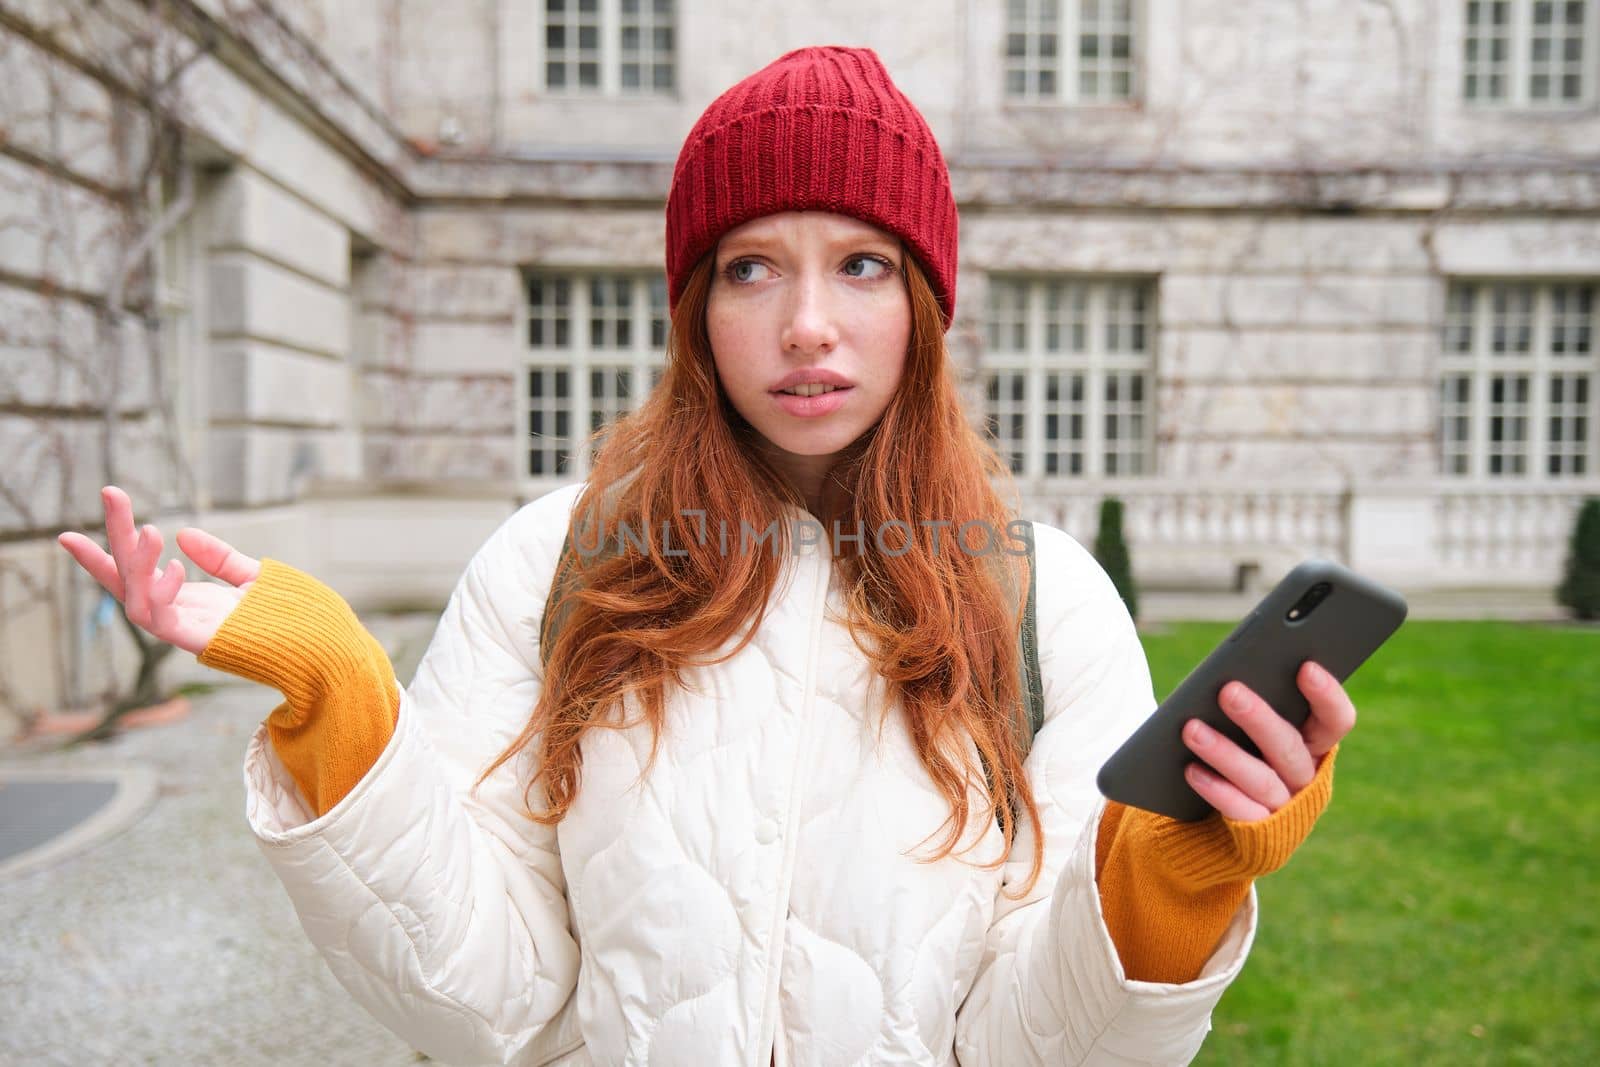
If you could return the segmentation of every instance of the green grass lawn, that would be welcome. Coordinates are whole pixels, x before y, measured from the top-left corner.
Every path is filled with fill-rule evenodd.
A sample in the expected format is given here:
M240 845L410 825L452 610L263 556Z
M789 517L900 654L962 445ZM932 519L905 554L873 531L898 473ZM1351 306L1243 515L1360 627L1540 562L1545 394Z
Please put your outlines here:
M1218 1007L1199 1064L1600 1064L1600 630L1539 624L1410 621L1346 683L1360 714L1357 726L1340 749L1333 804L1287 867L1258 883L1262 920L1250 961ZM1158 695L1163 696L1228 633L1232 625L1192 623L1144 638Z

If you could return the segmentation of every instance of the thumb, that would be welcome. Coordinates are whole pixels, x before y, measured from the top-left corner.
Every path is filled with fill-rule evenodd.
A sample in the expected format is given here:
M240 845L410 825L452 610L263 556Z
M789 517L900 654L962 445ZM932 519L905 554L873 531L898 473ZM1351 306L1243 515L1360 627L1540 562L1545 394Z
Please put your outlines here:
M260 574L260 561L242 553L213 535L194 527L184 527L177 532L176 539L180 548L204 571L236 587L254 581Z

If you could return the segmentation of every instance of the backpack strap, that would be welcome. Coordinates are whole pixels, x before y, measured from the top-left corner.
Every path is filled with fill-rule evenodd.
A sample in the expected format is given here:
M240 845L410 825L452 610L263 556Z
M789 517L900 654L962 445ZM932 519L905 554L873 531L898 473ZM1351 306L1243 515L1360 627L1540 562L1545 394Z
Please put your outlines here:
M603 495L601 517L574 515L568 524L541 620L539 649L542 665L546 668L558 634L572 610L572 604L567 595L581 584L579 552L573 545L574 528L580 539L578 545L593 545L593 551L583 549L582 554L592 562L606 555L621 552L620 537L614 537L608 521L625 488L637 472L636 471L611 484Z
M1021 525L1018 539L1025 545L1024 566L1027 574L1019 633L1019 687L1026 714L1015 721L1016 737L1023 759L1030 752L1034 738L1044 724L1044 706L1041 673L1038 654L1036 607L1037 569L1036 548L1032 521ZM995 556L1002 586L1015 601L1018 591L1012 586L1012 573L1002 556ZM994 782L992 772L980 755L986 781L992 790ZM1013 796L1006 799L1014 821L1020 816Z
M542 666L547 670L551 652L560 629L573 608L567 598L568 592L576 588L581 580L576 554L572 549L570 532L564 538L552 583L541 619L539 649Z
M1028 708L1028 749L1044 723L1044 704L1038 650L1036 608L1037 567L1032 522L1028 522L1026 535L1028 580L1025 607L1020 634L1022 667L1024 675L1022 692Z
M1023 714L1012 717L1013 735L1024 760L1044 720L1042 682L1037 649L1036 598L1036 554L1033 522L1022 522L1014 537L1024 545L1025 584L1020 590L1016 585L1009 552L998 552L985 557L1009 604L1014 607L1021 601L1022 609L1018 635L1019 691ZM994 774L980 751L979 758L986 782L992 793L994 786ZM1007 797L1006 802L1016 820L1018 814L1014 797ZM1018 527L1015 523L1008 526L1008 530ZM997 809L996 821L1002 820Z

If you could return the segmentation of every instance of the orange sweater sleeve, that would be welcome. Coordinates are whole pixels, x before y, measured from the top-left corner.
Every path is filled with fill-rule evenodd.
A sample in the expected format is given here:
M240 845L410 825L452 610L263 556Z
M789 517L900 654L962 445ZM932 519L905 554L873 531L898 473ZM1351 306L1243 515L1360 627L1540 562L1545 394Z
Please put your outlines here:
M1216 812L1197 822L1184 822L1109 800L1101 816L1096 845L1096 877L1105 921L1128 979L1178 984L1196 979L1248 894L1253 879L1281 868L1308 834L1331 798L1336 746L1323 757L1312 781L1281 808L1260 821L1233 821Z
M339 595L314 577L269 557L261 561L261 572L197 658L201 663L278 689L285 698L265 719L271 744L318 817L330 810L365 776L389 742L398 713L399 690L388 655Z

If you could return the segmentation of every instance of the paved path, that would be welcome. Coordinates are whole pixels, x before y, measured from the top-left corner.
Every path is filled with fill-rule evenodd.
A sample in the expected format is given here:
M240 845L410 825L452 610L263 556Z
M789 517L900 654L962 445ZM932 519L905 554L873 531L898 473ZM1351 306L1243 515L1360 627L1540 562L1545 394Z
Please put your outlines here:
M171 725L147 727L76 752L26 758L0 753L0 767L96 769L145 766L158 776L157 797L130 827L83 852L0 880L0 1064L33 1065L356 1065L415 1065L419 1058L407 1045L367 1016L338 985L302 933L287 897L244 823L241 765L247 739L277 697L266 688L239 682L196 699L190 717Z

